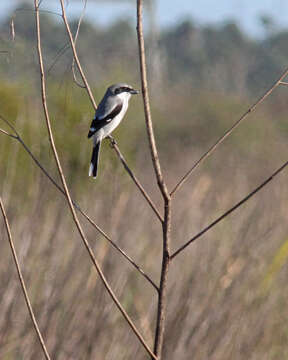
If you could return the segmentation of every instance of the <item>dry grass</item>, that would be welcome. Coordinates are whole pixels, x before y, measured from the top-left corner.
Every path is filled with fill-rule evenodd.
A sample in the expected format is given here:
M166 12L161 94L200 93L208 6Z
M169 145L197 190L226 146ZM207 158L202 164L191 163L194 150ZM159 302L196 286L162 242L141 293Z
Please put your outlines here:
M287 188L285 172L252 200L177 257L171 266L169 281L168 321L163 355L165 359L248 359L268 359L285 358L287 350L287 338L284 320L286 313L286 259L283 247L287 240ZM65 200L39 172L13 140L5 139L1 141L6 150L1 157L1 189L8 212L16 247L35 312L52 359L109 359L146 358L146 354L115 309L92 268L71 221ZM246 127L241 128L231 143L224 145L210 162L195 174L180 192L174 207L174 222L172 228L172 247L176 248L244 195L285 159L281 135L272 126L270 132L269 152L272 158L263 158L267 144L267 135L264 131L257 140L257 151L253 153L245 146L237 146L237 139L242 137ZM159 258L161 251L161 229L157 219L120 166L115 167L108 157L109 147L103 150L100 177L96 182L88 179L86 172L79 172L83 165L66 167L73 195L81 205L144 269L155 281L159 281ZM0 359L39 359L41 352L20 289L1 219L1 253L0 276L1 280ZM128 312L148 341L152 344L157 299L153 288L123 259L106 242L92 227L83 221L90 242L106 276ZM191 147L182 146L170 136L174 151L161 155L170 183L174 184L180 171L191 162ZM147 144L139 141L132 166L141 178L146 189L153 195L156 184L151 179L151 165L146 159ZM267 112L251 118L257 128L259 122L264 126L271 127L271 118ZM17 125L22 128L28 124L19 118ZM202 149L193 147L195 159ZM33 139L34 124L30 124L30 133ZM160 149L167 151L165 143L160 143ZM47 159L47 166L52 168L52 160Z
M169 275L167 324L163 352L163 359L227 360L232 359L283 359L287 357L286 302L288 288L286 279L287 245L287 214L288 192L286 184L287 175L283 173L255 197L189 247L172 262ZM147 355L115 307L92 267L72 220L65 199L32 162L18 142L0 133L0 189L11 226L17 252L34 310L51 358L56 359L146 359ZM90 148L86 135L93 110L80 90L73 88L71 81L64 76L59 82L50 81L48 85L48 103L57 147L72 196L106 233L140 265L158 285L160 276L162 245L162 230L159 221L125 172L113 151L106 145L102 149L99 179L95 181L87 177ZM286 103L279 91L268 104L250 116L186 182L173 201L173 218L171 238L172 252L242 198L286 160ZM240 116L248 107L246 100L211 93L191 92L177 84L174 89L165 89L165 96L151 104L163 172L170 191L192 165ZM82 218L81 224L105 275L127 312L152 349L154 336L157 295L154 288L90 225ZM39 359L42 355L18 282L2 218L0 222L0 309L0 359ZM42 117L37 82L32 75L28 86L0 84L0 113L13 122L34 154L56 179L57 175ZM157 188L145 132L140 101L135 100L127 117L115 134L129 164L159 209L163 205Z

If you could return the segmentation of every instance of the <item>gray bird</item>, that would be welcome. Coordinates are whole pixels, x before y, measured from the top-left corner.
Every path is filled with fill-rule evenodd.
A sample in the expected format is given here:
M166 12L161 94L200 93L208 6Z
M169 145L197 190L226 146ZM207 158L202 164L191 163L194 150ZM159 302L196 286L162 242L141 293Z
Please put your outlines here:
M128 105L131 95L140 93L138 91L133 89L131 86L124 83L120 83L109 86L96 111L95 116L91 124L88 135L88 138L93 137L93 149L89 172L89 176L96 178L99 159L99 153L102 140L106 137L111 134L114 129L120 124L128 108Z

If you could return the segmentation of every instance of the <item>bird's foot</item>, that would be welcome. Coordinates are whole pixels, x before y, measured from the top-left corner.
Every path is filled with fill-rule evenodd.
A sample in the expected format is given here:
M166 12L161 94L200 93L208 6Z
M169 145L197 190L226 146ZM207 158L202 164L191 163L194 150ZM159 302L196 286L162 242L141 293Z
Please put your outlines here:
M110 141L110 146L113 148L116 144L117 146L117 143L115 139L110 135L107 136L107 137Z

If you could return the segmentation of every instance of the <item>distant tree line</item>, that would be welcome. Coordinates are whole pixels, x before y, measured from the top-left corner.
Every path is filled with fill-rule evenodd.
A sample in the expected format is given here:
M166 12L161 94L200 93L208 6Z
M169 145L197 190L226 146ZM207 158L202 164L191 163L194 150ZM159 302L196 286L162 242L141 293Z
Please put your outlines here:
M171 86L182 84L188 85L193 88L227 92L239 95L247 95L266 88L279 74L286 65L288 56L288 31L284 30L278 31L271 18L262 17L262 22L267 31L264 39L254 39L243 33L235 23L229 22L219 25L205 25L201 26L194 24L192 20L187 20L167 29L161 31L157 40L158 47L149 47L149 36L147 40L147 52L150 59L156 56L157 60L156 74L161 78L162 85ZM103 27L83 21L80 32L81 40L78 47L82 62L94 81L105 81L108 73L111 77L122 74L129 74L131 67L137 68L137 60L135 56L136 38L134 26L127 20L121 20L107 27ZM9 75L10 80L15 74L11 74L11 62L17 57L17 69L12 70L25 75L26 68L36 61L33 54L35 50L34 41L35 34L34 15L32 9L26 4L18 7L24 10L14 13L15 41L11 41L10 28L11 13L0 25L0 71L3 76ZM58 76L69 69L72 57L65 31L55 15L43 12L41 22L43 30L43 43L46 50L46 63L50 76ZM72 29L76 32L77 22L75 19L71 25ZM19 58L23 60L19 66ZM27 53L27 48L32 51Z

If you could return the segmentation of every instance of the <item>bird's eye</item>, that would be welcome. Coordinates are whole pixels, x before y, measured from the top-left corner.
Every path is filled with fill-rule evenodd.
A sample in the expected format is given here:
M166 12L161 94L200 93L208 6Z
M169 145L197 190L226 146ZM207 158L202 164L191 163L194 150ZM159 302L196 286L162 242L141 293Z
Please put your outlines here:
M121 92L121 88L117 88L116 90L115 88L115 94L119 94Z

